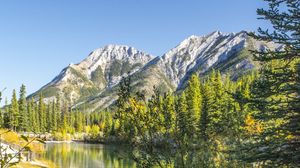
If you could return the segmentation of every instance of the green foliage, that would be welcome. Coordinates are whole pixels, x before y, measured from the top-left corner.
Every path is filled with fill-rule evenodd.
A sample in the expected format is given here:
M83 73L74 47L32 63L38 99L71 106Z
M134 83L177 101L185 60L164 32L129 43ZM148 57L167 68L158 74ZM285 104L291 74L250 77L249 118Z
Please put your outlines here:
M98 66L95 71L91 74L91 80L95 83L97 84L95 85L105 84L106 82L104 74L102 69L101 66Z
M187 98L188 96L187 103L188 110L187 117L187 133L190 139L191 138L195 135L195 134L197 131L197 124L199 121L200 116L201 112L201 103L202 99L200 89L200 82L199 78L195 75L192 75L190 80L189 80L187 89L185 90L186 94Z
M62 110L60 124L61 122L60 129L63 131L67 131L68 125L69 108L69 107L67 102L65 102L64 105L64 110Z
M51 97L56 95L59 91L59 89L55 87L51 86L48 87L44 89L43 88L43 92L42 90L44 96L47 97Z
M19 125L18 118L19 120L19 105L17 99L16 92L17 91L13 90L13 94L10 107L9 114L9 125L10 129L14 130L18 130L17 129Z
M92 137L89 137L93 140L95 140L99 139L100 133L100 129L98 125L92 125L90 132L90 136Z
M164 126L166 130L167 134L173 134L175 130L175 121L176 117L175 108L174 103L175 105L175 100L174 96L170 93L166 94L165 94L163 98L163 104L162 111L164 118Z
M283 45L283 49L279 51L270 49L254 52L256 60L260 62L262 66L259 72L259 76L251 86L251 92L249 100L249 105L252 109L252 113L248 118L248 131L252 134L241 146L240 150L246 151L245 155L241 155L241 159L250 163L257 163L266 167L300 167L300 147L299 132L300 128L299 91L299 44L299 32L300 28L299 20L300 6L299 1L293 0L275 0L273 1L265 0L268 4L267 9L258 9L257 11L261 18L265 20L270 21L274 29L273 33L266 30L258 29L259 34L251 34L254 38L266 41L272 41L278 44Z
M18 130L19 130L23 131L28 130L28 122L27 124L28 120L27 117L28 115L26 107L26 89L25 85L22 85L20 89L20 93L19 100L18 105L19 103L19 116L18 120L19 125L18 126Z
M106 136L116 135L120 139L124 139L132 145L132 158L136 161L138 166L151 166L166 167L172 165L176 167L196 167L200 165L203 167L238 167L239 163L235 158L235 154L230 151L239 143L242 136L245 136L244 126L246 121L246 114L250 109L243 100L242 97L249 97L250 93L249 87L254 78L252 74L244 77L235 82L231 81L228 76L222 78L221 74L217 71L213 71L205 81L200 81L196 75L192 76L186 89L179 96L168 93L163 96L158 88L154 87L154 93L150 99L146 100L142 93L131 94L130 79L126 81L123 80L119 89L118 109L112 125L104 129ZM240 95L240 102L234 99L236 95ZM114 129L114 123L119 123L118 129ZM165 152L158 150L162 148ZM109 120L104 123L110 123Z
M210 85L206 83L202 85L201 86L202 100L200 120L199 121L199 137L205 141L208 140L209 132L209 116L212 112L211 109L212 111L211 107L213 103L212 91Z
M39 122L39 129L41 132L45 132L46 130L46 106L43 99L43 95L40 93L39 97L38 106L38 113L37 111Z

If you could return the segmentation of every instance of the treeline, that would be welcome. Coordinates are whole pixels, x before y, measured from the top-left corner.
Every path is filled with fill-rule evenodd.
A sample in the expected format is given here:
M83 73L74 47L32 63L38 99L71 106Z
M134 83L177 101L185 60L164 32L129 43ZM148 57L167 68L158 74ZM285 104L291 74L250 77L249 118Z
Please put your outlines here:
M133 148L132 156L141 167L151 167L160 165L163 167L171 166L182 167L211 167L238 166L239 162L234 158L237 154L229 154L228 149L235 147L242 139L242 137L260 132L261 128L255 121L249 112L249 106L242 100L250 96L250 85L256 76L254 73L250 75L246 75L236 82L231 81L228 77L222 77L219 71L213 71L206 79L200 80L198 76L192 75L189 81L186 89L179 94L167 93L162 93L156 88L154 88L154 94L148 101L141 92L135 93L131 93L130 81L129 77L123 79L120 84L119 97L117 101L118 109L115 113L115 118L113 122L119 124L114 126L114 134L125 141L130 142ZM240 97L240 99L235 99L235 97Z
M53 100L46 103L41 93L38 97L38 100L34 100L33 98L26 100L26 89L25 85L22 85L19 92L19 97L17 100L17 94L14 89L10 103L6 100L5 107L1 110L0 117L0 124L1 128L5 128L13 130L17 132L50 133L59 132L70 133L72 134L78 132L88 132L91 130L96 130L97 134L105 128L104 121L108 122L112 120L112 118L110 114L106 112L99 112L85 113L72 108L70 104L66 101L61 99L59 95Z

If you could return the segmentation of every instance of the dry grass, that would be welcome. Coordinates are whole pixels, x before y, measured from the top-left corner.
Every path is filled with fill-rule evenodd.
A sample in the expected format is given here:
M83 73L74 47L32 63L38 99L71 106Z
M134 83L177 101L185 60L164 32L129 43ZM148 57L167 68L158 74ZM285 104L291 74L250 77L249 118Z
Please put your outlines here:
M6 142L10 144L16 145L20 147L21 147L25 146L27 142L22 139L17 133L12 131L8 132L7 131L9 130L4 129L0 129L1 139ZM27 146L31 147L30 148L32 152L38 153L42 153L44 150L44 145L38 142L35 141ZM33 140L29 138L29 142L31 140ZM5 132L7 133L4 133Z
M25 140L20 137L17 133L12 131L8 132L7 131L9 130L4 129L0 129L1 139L2 140L10 145L15 145L19 147L20 148L26 145L27 143ZM12 167L16 168L54 168L56 167L54 163L50 161L46 160L37 160L34 162L25 162L23 161L19 163L15 166ZM31 151L35 153L40 153L44 152L44 146L42 143L35 141L34 141L27 146L29 146ZM28 138L29 141L33 139L29 138Z

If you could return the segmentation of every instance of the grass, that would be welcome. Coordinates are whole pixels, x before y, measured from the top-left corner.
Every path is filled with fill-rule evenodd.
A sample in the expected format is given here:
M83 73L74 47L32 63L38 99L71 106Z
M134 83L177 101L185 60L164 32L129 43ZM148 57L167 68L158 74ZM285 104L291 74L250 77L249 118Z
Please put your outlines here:
M10 145L19 147L20 149L28 143L20 137L16 132L10 131L9 130L9 133L7 129L0 129L1 139L1 140ZM44 167L53 168L55 167L55 164L50 161L46 160L35 160L36 163L41 163L39 164L35 164L32 162L28 162L22 161L15 166L12 167L16 168L40 168ZM28 146L32 152L37 153L43 153L44 151L44 146L42 143L33 141L32 143L28 145ZM29 141L33 139L32 138L28 138Z
M1 139L2 140L9 144L15 145L21 148L21 147L25 146L27 142L22 139L16 132L10 131L11 132L7 132L8 130L4 129L0 129ZM36 142L34 142L28 145L30 148L32 152L37 153L42 153L44 150L44 145L40 143ZM29 141L31 140L29 137ZM8 133L5 133L4 132L6 132ZM1 134L3 133L4 133L5 134Z

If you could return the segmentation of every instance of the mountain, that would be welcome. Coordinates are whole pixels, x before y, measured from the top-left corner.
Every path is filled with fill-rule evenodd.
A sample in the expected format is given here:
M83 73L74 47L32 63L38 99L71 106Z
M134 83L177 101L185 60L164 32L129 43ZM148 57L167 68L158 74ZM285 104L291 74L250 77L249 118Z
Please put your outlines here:
M53 99L59 93L77 107L82 107L84 104L84 108L91 111L98 109L103 109L111 105L117 97L117 90L120 79L130 71L134 91L143 91L147 97L153 93L153 85L163 91L175 91L184 88L192 73L196 73L201 77L206 75L213 69L220 70L222 74L228 74L234 80L259 66L253 60L250 50L280 49L282 47L271 42L267 43L256 40L248 36L246 31L242 31L237 33L223 33L216 31L212 33L204 36L191 36L184 40L177 46L161 56L155 57L128 46L116 45L109 45L103 48L97 49L90 54L87 58L78 64L72 64L67 67L56 77L49 83L31 96L36 97L41 92L48 101Z
M55 98L55 96L59 93L65 98L73 103L84 100L89 97L96 95L103 90L114 86L119 82L123 75L127 74L129 71L133 73L141 68L154 57L150 55L140 51L132 47L121 45L107 45L107 46L97 49L90 53L88 57L81 62L77 64L71 64L62 70L60 74L54 78L51 82L47 84L38 91L29 97L37 97L41 92L47 102Z

